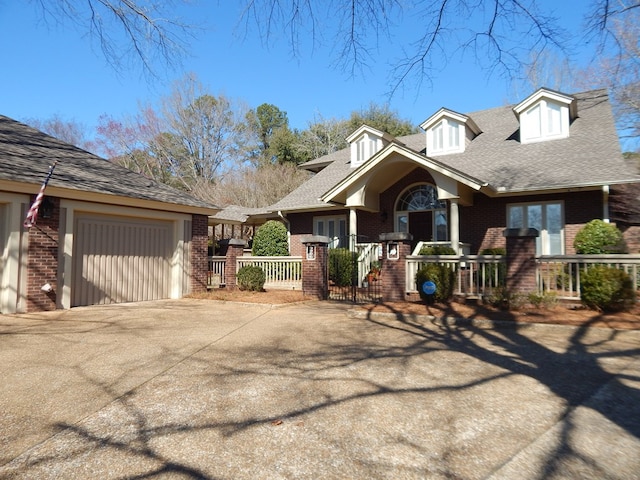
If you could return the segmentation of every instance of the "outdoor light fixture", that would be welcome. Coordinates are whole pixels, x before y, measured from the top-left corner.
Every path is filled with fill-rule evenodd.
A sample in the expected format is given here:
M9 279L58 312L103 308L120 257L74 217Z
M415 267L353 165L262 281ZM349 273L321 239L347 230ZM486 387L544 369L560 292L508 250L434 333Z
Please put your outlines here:
M54 204L52 200L47 197L45 197L40 208L40 214L41 218L51 218L53 214L54 206Z

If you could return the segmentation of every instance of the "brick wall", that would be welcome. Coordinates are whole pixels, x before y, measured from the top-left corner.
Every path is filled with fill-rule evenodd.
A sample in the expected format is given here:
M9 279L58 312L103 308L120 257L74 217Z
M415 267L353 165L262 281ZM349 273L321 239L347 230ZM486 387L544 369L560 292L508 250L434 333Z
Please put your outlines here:
M56 310L58 298L58 280L57 282L59 250L60 198L46 197L47 201L53 203L53 211L50 219L42 216L43 210L41 205L40 214L35 225L28 230L27 290L27 297L26 308L27 312ZM50 292L46 292L41 289L48 282L54 289ZM35 201L35 196L31 196L31 202Z
M192 225L190 255L190 271L191 271L189 288L191 293L206 292L207 288L208 262L207 253L208 255L208 217L204 215L192 215Z
M482 194L475 194L473 206L460 206L460 242L471 243L471 253L475 254L486 248L506 248L506 243L502 233L506 226L507 205L516 203L564 201L565 229L565 250L567 255L575 253L573 243L576 233L589 221L595 218L602 218L602 193L598 191L580 192L499 198L490 198Z

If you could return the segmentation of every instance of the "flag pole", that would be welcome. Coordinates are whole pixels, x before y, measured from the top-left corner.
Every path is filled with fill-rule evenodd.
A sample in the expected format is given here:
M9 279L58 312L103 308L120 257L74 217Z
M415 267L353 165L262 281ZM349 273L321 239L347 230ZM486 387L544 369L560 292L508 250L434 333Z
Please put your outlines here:
M24 228L29 228L34 226L36 222L39 208L43 200L44 196L44 192L50 179L57 164L57 159L53 164L49 166L49 170L47 175L37 195L35 200L31 206L26 216L24 223Z

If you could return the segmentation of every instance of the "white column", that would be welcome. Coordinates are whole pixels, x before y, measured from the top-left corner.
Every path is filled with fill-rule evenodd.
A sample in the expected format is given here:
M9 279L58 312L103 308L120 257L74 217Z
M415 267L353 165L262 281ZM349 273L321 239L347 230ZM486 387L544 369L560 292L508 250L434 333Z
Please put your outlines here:
M353 241L354 245L349 246L354 249L357 239L357 210L354 208L350 208L349 213L349 233L350 237Z
M608 185L604 185L603 187L602 185L603 197L603 221L607 223L611 222L610 221L609 216L609 187Z
M459 221L458 198L453 198L448 201L450 201L450 216L449 220L450 226L450 236L451 246L456 253L459 253Z

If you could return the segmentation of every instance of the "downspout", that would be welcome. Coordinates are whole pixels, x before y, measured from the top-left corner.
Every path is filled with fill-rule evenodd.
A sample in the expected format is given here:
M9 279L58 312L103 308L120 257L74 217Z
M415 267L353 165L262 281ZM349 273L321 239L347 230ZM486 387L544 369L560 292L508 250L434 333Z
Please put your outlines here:
M281 210L278 210L277 214L282 220L285 224L287 229L287 240L288 244L289 252L291 251L291 237L290 226L290 222L282 212Z
M603 221L607 223L611 222L610 221L609 214L609 194L610 190L609 185L604 185L602 186L603 198Z

